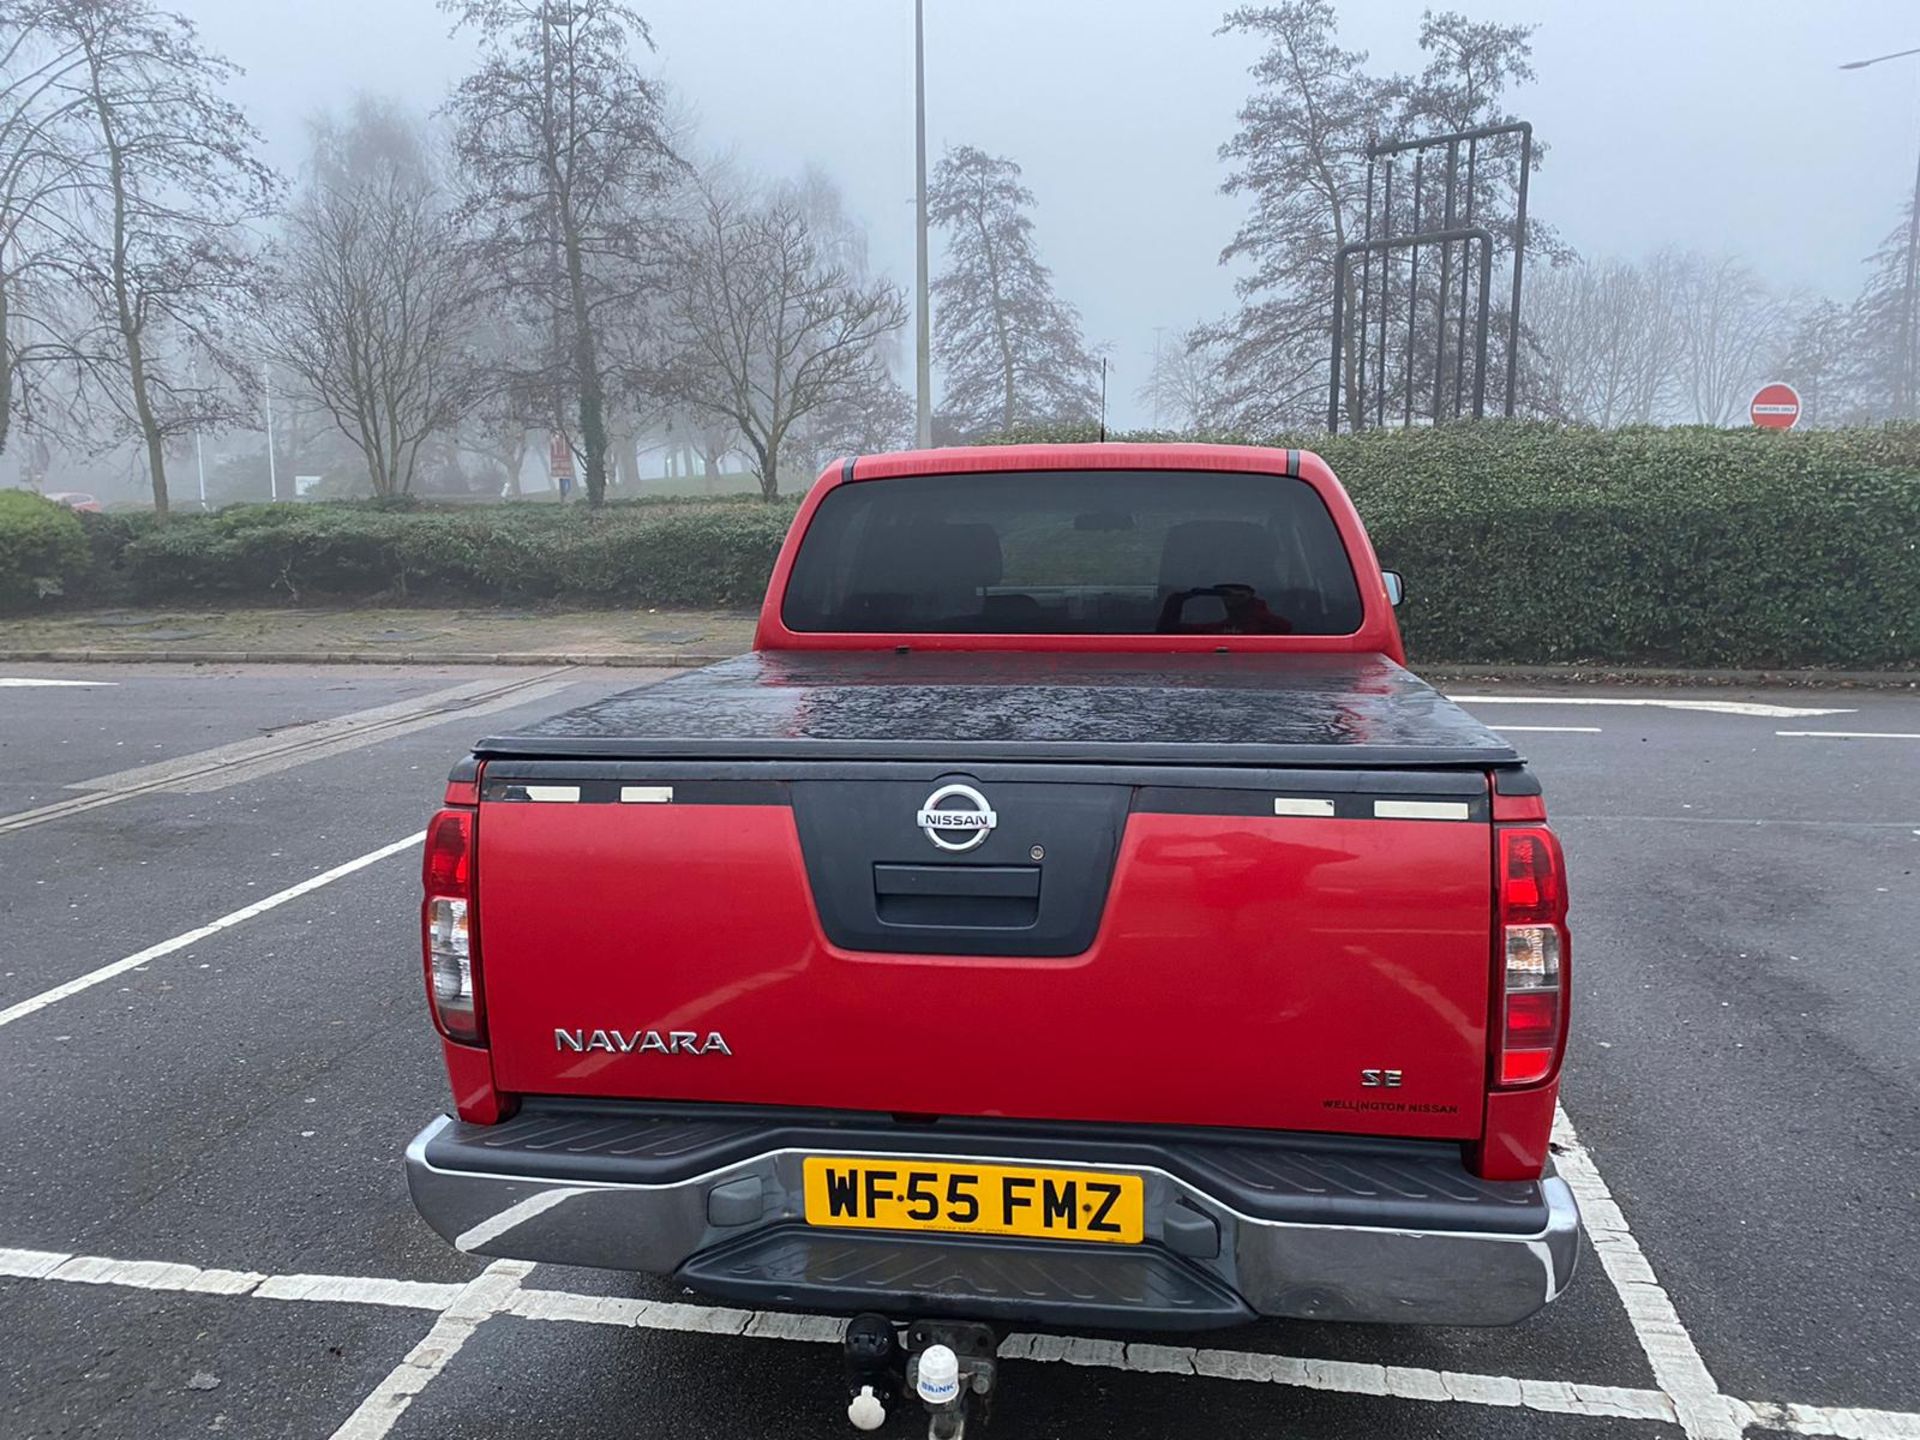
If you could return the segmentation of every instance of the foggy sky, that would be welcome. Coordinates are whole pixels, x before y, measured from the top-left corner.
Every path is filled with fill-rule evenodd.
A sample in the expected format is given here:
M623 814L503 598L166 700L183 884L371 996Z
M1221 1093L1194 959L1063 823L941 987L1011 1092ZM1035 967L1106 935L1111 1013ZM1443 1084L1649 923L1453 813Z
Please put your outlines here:
M1535 22L1535 80L1510 100L1550 150L1532 191L1531 209L1588 257L1637 256L1665 243L1744 255L1773 285L1851 298L1912 184L1920 135L1920 56L1848 73L1838 63L1920 45L1920 0L1433 0L1481 19ZM1244 208L1221 194L1217 146L1231 135L1258 46L1247 36L1215 36L1222 0L928 0L929 150L964 142L1017 159L1038 199L1037 239L1065 297L1081 309L1091 343L1111 345L1110 417L1117 429L1149 422L1133 394L1146 376L1158 326L1168 335L1232 305L1232 273L1216 263ZM813 160L838 180L871 233L874 263L904 284L912 281L911 0L637 0L659 47L650 64L695 112L702 149L730 149L754 168L791 175ZM175 0L212 46L247 68L234 94L269 140L269 160L291 174L301 159L304 119L365 89L433 108L472 62L473 47L428 0ZM1425 0L1346 0L1340 7L1344 43L1371 51L1377 69L1418 69L1415 35Z

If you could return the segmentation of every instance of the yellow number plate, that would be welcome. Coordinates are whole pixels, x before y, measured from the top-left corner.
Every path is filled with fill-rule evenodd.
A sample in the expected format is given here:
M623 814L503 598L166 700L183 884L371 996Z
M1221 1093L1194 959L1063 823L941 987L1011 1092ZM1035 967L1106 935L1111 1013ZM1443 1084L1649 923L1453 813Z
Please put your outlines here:
M953 1232L1133 1244L1143 1239L1144 1189L1141 1176L1054 1169L867 1158L807 1157L803 1163L805 1218L813 1226Z

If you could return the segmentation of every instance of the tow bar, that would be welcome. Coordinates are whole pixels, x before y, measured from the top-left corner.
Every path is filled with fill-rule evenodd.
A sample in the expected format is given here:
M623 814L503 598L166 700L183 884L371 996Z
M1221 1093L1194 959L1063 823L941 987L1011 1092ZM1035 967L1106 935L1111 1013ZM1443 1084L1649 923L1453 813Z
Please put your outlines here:
M920 1399L929 1415L928 1440L962 1440L970 1413L985 1424L997 1375L998 1338L988 1326L975 1322L932 1319L908 1323L904 1345L893 1321L869 1312L848 1322L844 1343L849 1395L848 1419L859 1431L876 1430L887 1421L889 1407L909 1391Z

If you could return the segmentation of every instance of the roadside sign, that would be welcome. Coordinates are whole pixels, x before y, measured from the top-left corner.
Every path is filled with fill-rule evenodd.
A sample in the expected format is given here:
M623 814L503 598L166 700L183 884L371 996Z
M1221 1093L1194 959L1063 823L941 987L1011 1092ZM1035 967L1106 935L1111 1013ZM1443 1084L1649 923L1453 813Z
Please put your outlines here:
M1801 416L1801 400L1796 390L1786 383L1774 382L1763 386L1755 393L1750 404L1750 422L1757 427L1783 430L1794 428Z
M574 478L574 460L572 448L564 432L555 431L550 433L550 477L555 483L563 479L570 481Z

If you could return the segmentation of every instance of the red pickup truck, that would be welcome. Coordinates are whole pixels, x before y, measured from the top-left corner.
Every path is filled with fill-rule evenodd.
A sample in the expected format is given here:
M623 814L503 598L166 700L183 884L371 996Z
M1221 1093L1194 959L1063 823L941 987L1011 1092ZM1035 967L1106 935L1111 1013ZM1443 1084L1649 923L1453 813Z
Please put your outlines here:
M899 1371L891 1324L910 1320L909 1351L941 1338L960 1353L962 1388L991 1380L990 1325L1197 1329L1265 1317L1478 1325L1518 1322L1558 1296L1574 1270L1579 1215L1547 1148L1569 1009L1565 870L1537 785L1512 747L1402 668L1398 577L1381 571L1355 508L1324 462L1305 450L1106 445L987 448L861 457L828 469L801 505L771 578L752 652L483 742L455 770L425 847L426 984L456 1103L414 1140L405 1157L414 1203L437 1231L467 1252L671 1275L694 1291L745 1305L854 1314L849 1353Z

